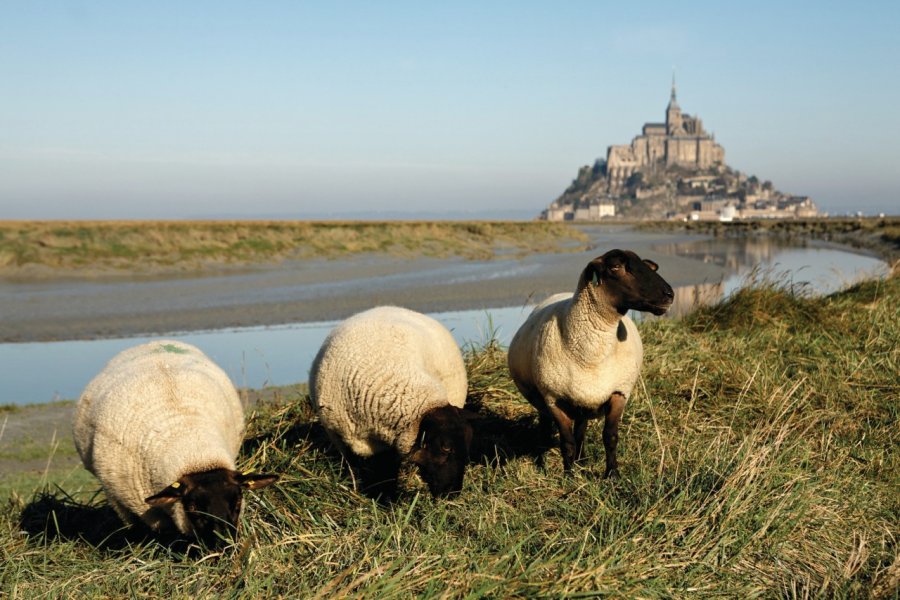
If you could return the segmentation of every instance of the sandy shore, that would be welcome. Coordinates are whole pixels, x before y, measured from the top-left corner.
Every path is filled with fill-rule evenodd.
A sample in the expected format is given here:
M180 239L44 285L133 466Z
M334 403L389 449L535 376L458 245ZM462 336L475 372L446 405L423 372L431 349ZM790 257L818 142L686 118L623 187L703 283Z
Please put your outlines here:
M100 338L340 319L378 304L395 304L427 312L512 306L533 302L556 292L573 289L580 271L589 260L611 248L624 247L659 263L661 273L673 286L718 281L728 273L721 267L663 253L666 245L699 237L668 233L639 233L617 226L585 227L592 240L592 249L585 252L531 255L525 258L496 258L487 262L458 259L402 259L370 255L334 260L316 259L248 269L238 273L200 277L73 279L0 282L0 343Z

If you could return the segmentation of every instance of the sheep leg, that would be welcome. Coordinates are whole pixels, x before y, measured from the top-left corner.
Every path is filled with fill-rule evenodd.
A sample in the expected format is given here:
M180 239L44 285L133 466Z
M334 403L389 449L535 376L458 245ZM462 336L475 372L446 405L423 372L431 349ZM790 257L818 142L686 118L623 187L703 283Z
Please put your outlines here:
M575 458L575 461L581 461L584 455L584 444L586 431L588 420L586 417L577 417L574 421Z
M606 459L606 469L603 477L612 478L616 478L619 476L617 459L616 453L618 441L618 428L625 406L625 397L619 393L613 393L608 401L603 430L603 437Z
M571 471L576 458L576 444L573 419L554 402L548 402L548 409L555 420L559 429L560 443L560 449L563 461L563 466L565 471Z
M550 412L543 410L539 410L538 414L539 422L539 440L542 447L547 448L551 448L553 441L553 430L554 420Z
M545 464L545 455L548 450L553 447L554 425L554 419L542 394L535 388L523 385L517 381L516 386L525 398L538 411L538 436L534 447L536 464L539 468L543 468Z
M528 402L538 410L538 427L539 443L542 448L547 449L551 447L553 442L553 426L554 420L548 408L548 404L545 400L543 395L536 388L525 386L516 381L516 386Z

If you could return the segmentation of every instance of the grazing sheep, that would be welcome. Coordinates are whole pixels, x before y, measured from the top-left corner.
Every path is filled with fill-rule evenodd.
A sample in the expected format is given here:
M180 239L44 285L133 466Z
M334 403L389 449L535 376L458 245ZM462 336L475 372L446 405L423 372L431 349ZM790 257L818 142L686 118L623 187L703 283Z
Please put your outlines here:
M110 504L127 524L139 518L155 532L192 534L207 545L217 543L218 532L236 528L244 488L257 489L273 483L278 476L242 473L235 470L235 458L243 441L244 415L237 393L228 376L196 347L178 341L162 340L133 347L118 354L86 387L77 404L73 425L75 444L86 468L100 480Z
M337 326L325 340L312 365L310 375L310 393L313 406L330 438L346 458L361 469L366 490L387 499L394 495L401 459L407 455L417 465L421 476L434 496L457 493L461 490L472 438L472 429L462 408L466 399L467 378L460 350L446 328L432 318L404 308L385 306L371 309L352 316Z
M663 314L672 303L674 296L672 289L656 272L658 265L629 251L612 250L590 262L582 271L575 294L557 294L537 306L514 336L509 348L508 366L517 388L538 411L542 437L545 441L552 436L551 418L558 426L564 468L568 471L582 456L587 420L604 416L603 440L606 453L606 476L618 476L616 452L619 423L628 397L638 377L643 357L643 348L637 328L626 314L629 309Z

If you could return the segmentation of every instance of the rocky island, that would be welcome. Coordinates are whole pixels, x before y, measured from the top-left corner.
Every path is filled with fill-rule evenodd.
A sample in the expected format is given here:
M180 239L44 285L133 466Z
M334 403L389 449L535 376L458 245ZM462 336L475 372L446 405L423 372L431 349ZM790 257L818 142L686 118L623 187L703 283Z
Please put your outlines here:
M818 208L809 197L786 194L775 189L771 181L762 181L754 175L749 176L728 166L725 161L725 149L704 129L701 119L682 112L677 100L674 78L664 123L644 123L642 131L629 145L612 145L607 148L606 158L582 167L570 186L541 214L540 218L549 221L594 221L618 216L627 218L730 221L738 219L769 218L805 218L819 216Z

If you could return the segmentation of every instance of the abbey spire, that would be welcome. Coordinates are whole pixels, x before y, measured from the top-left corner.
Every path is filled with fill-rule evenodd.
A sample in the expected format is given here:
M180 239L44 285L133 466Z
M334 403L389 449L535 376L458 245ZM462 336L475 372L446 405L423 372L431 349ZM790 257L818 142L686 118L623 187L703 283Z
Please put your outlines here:
M636 136L630 145L610 145L607 150L607 165L608 193L615 194L623 189L629 177L636 172L679 165L689 169L706 169L718 164L724 164L724 150L704 129L701 119L682 112L677 100L675 79L673 74L669 103L666 109L664 123L657 122L645 123L641 135Z
M673 71L670 100L666 110L666 126L667 134L671 136L680 135L684 134L683 125L683 120L681 110L677 102L676 95L676 89L675 76Z

